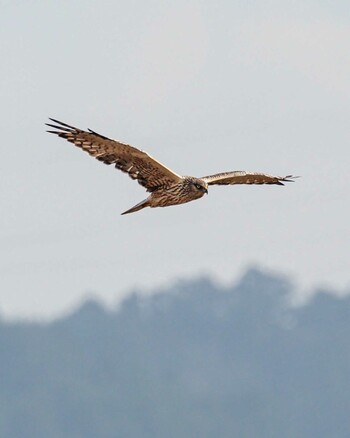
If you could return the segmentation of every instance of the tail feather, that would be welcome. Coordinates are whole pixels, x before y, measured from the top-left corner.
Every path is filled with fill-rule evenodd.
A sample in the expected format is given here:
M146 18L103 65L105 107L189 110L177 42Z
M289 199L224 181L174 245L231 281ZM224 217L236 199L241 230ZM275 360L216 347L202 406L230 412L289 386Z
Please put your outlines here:
M120 214L123 215L135 212L140 210L144 208L149 206L149 199L147 198L126 211Z

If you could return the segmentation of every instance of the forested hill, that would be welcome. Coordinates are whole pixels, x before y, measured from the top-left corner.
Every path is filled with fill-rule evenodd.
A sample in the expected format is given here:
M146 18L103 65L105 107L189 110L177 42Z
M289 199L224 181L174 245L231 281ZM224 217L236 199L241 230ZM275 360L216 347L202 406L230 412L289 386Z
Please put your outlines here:
M288 282L251 269L237 286L224 290L206 279L178 284L165 292L148 297L130 296L116 311L107 311L95 301L88 301L72 315L48 324L20 323L0 323L0 437L73 438L160 438L307 437L350 437L350 298L340 299L326 293L320 293L306 306L293 310L286 305L290 287Z

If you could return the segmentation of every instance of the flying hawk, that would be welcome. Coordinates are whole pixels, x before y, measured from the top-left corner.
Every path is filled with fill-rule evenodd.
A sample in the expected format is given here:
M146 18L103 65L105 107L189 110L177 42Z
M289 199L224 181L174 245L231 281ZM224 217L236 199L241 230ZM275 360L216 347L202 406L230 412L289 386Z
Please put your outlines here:
M121 214L133 213L147 207L163 207L186 203L201 198L208 190L209 185L259 184L270 184L281 185L285 182L292 182L295 177L291 175L283 177L254 172L238 171L225 172L199 178L178 175L145 152L134 147L105 137L91 130L85 131L66 124L54 119L49 118L54 124L49 123L45 125L55 129L47 131L61 137L87 152L94 157L106 164L113 164L117 168L126 173L133 179L137 180L150 194L147 198Z

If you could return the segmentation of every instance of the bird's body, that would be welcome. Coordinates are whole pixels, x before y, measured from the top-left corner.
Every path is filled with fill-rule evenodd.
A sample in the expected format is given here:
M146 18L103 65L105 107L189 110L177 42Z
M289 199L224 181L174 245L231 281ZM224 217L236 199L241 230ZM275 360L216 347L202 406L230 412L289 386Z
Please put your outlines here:
M143 151L129 145L110 139L90 130L84 131L53 119L49 119L55 124L46 124L56 130L47 131L66 139L106 164L114 164L116 168L127 173L132 179L136 179L150 193L149 197L122 214L126 214L138 211L146 207L164 207L186 203L201 198L208 190L208 185L259 184L269 184L284 185L283 182L293 181L294 176L279 177L260 173L240 171L226 172L200 178L189 176L180 176L172 171Z
M207 189L207 185L205 181L201 179L185 176L179 183L159 188L153 191L149 197L129 210L121 214L125 214L137 211L143 208L148 207L154 208L157 207L164 207L182 204L201 198L206 193L208 193ZM197 188L201 186L201 190Z

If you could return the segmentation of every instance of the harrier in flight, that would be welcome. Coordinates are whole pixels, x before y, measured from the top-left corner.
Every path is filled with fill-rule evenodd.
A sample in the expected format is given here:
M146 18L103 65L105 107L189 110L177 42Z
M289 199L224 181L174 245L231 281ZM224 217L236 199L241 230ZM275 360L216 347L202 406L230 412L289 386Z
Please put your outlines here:
M295 177L291 175L283 177L254 172L238 171L225 172L199 178L188 176L180 176L143 151L129 145L110 139L91 130L85 131L50 118L54 124L47 123L47 126L55 129L47 131L61 137L87 152L92 156L106 164L113 164L118 169L128 174L132 179L136 179L150 194L147 198L121 214L133 213L147 207L165 207L189 202L200 198L207 193L209 185L259 184L281 185L285 182L292 182Z

